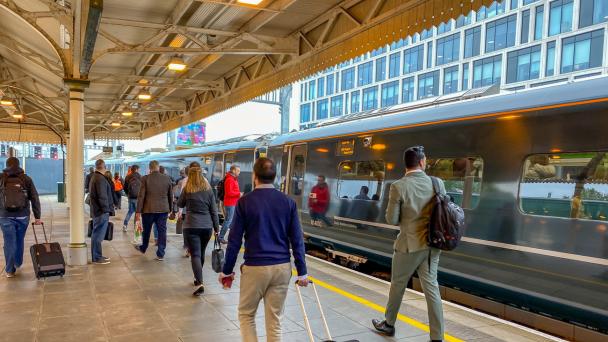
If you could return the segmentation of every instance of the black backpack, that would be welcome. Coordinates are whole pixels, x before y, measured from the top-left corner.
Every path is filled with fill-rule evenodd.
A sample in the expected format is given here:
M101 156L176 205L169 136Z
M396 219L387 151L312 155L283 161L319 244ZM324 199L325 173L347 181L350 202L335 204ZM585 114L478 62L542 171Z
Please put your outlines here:
M141 187L141 179L137 177L134 176L129 179L128 185L127 183L128 191L128 197L134 199L132 198L137 198Z
M25 183L25 176L22 174L18 176L9 176L5 173L2 174L2 197L4 209L9 212L17 212L27 208L29 200Z
M224 178L220 180L217 184L217 196L218 200L223 201L224 201L225 191L225 178L226 180L225 176Z
M453 250L459 243L464 233L465 227L465 217L463 209L450 200L450 196L441 193L439 187L439 182L435 177L431 177L433 185L434 194L431 200L433 207L430 219L428 236L427 241L428 246L448 251Z

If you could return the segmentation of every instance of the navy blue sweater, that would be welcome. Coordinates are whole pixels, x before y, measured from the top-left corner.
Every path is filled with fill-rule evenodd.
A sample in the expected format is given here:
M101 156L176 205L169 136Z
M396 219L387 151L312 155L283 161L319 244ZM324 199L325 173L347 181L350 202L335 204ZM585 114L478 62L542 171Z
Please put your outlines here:
M300 225L296 203L280 191L270 188L258 188L238 200L230 230L223 274L232 274L244 236L245 250L244 257L246 266L263 266L280 264L290 262L290 247L291 245L297 271L299 276L307 275L303 237L303 232Z

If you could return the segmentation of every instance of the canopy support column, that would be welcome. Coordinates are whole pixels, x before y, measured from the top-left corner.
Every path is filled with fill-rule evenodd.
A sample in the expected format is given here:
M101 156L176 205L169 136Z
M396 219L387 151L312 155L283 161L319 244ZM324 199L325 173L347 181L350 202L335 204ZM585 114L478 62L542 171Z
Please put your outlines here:
M68 194L70 234L70 240L68 246L68 265L73 266L81 266L87 264L87 246L85 241L84 224L85 220L84 213L84 102L84 90L89 86L89 81L74 79L63 80L69 88L69 131L68 154Z

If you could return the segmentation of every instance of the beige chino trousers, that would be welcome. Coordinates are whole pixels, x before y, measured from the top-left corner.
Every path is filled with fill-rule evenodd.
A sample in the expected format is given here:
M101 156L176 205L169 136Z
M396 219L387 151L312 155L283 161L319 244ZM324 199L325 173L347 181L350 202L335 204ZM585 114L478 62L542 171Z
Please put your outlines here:
M266 334L268 342L277 342L281 341L281 320L285 302L291 277L291 264L288 263L266 266L247 266L243 265L240 283L239 317L242 340L244 342L258 342L257 336L255 318L259 303L263 298L264 302Z

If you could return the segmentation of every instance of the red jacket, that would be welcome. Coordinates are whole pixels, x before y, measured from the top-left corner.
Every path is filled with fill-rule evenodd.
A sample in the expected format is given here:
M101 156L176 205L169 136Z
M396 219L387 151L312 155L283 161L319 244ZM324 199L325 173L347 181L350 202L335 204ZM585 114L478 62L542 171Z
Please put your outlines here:
M323 183L322 185L316 185L311 189L311 194L316 194L316 202L310 195L309 198L308 204L310 212L321 213L326 213L328 208L329 202L329 190L327 184Z
M224 188L224 206L235 206L237 202L240 197L240 191L239 187L238 180L232 173L228 172L225 177Z

